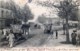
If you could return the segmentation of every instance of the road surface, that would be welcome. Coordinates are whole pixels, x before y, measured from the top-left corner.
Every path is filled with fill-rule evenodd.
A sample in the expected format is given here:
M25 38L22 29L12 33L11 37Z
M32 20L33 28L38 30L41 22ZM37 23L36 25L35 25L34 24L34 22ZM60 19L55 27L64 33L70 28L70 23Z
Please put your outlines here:
M55 37L55 31L53 35L50 35L50 34L45 34L42 32L40 33L39 30L36 30L37 34L32 34L34 36L28 39L29 39L22 43L18 45L16 47L44 47L47 46L47 47L58 47L63 45L63 46L68 46L68 47L77 47L72 45L72 44L67 44L65 42L66 41L66 35L62 35L63 34L63 31L61 30L57 32L60 34L58 35L58 39L56 39L56 37ZM71 29L69 31L70 32L70 35L71 35L71 33L72 33L73 29ZM71 41L71 38L70 38L70 41ZM38 32L39 32L39 33ZM71 36L70 36L71 37Z
M55 35L55 31L53 35L48 34L44 34L43 31L44 30L33 30L32 32L31 30L30 36L27 40L19 44L12 48L18 48L31 47L77 47L72 45L73 44L67 44L65 43L66 39L66 35L61 35L63 34L63 30L58 31L59 35L58 34L58 39L56 39ZM69 30L70 36L71 34L73 30L74 29L71 29ZM71 38L70 37L70 39L71 39Z

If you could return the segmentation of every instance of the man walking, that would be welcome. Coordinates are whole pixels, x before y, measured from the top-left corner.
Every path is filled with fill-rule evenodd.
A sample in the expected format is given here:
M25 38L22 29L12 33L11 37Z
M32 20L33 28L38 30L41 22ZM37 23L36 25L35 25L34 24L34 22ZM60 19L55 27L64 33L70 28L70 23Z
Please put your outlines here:
M76 42L77 40L76 45L77 46L79 46L80 42L80 34L77 34Z
M65 29L66 24L63 24L63 35L65 35L65 31L66 27Z
M58 39L58 31L56 29L56 39Z
M76 45L76 39L77 35L76 30L73 30L73 33L71 34L72 42L73 45Z

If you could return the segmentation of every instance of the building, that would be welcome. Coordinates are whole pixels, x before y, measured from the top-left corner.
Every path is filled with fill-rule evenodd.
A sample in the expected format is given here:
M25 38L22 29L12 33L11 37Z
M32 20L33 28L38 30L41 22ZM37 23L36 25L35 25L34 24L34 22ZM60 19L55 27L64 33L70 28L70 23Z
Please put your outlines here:
M14 19L14 13L10 10L2 8L0 8L0 29L3 28L11 26L9 25L13 23Z

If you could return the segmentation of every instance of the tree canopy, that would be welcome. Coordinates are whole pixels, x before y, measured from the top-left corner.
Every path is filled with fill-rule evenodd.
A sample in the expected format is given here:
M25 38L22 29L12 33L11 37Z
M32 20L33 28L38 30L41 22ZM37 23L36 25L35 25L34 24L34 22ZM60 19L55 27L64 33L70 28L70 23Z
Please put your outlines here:
M33 19L34 15L32 14L31 10L27 4L24 4L26 5L22 8L21 9L21 16L23 17L21 17L24 21L25 22L31 19Z
M48 0L47 1L41 2L37 1L37 5L41 5L45 7L48 7L54 9L54 8L59 10L57 12L59 13L57 15L61 18L66 18L66 11L67 12L69 13L67 15L70 17L67 19L74 20L78 20L77 16L78 17L77 15L78 9L79 4L78 1L69 0L65 0L57 2L59 4L55 5L55 3ZM68 2L67 3L67 1L68 1ZM53 12L54 12L54 11L53 10Z

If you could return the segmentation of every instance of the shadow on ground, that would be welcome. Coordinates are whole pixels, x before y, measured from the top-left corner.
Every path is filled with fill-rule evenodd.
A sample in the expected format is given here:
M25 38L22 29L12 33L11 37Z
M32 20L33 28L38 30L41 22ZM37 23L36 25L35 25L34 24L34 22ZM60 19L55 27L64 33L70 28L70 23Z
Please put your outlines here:
M59 42L62 44L73 44L70 42L62 41L64 42Z
M18 41L18 43L17 41L15 45L18 45L28 40L29 39L33 38L35 35L36 34L30 34L26 36L28 38Z
M16 42L15 41L14 47L20 44L21 44L27 40L32 38L36 35L35 34L31 34L27 36L27 39L22 39ZM7 47L9 47L9 42L0 42L0 48ZM1 43L2 43L2 44L1 45Z

